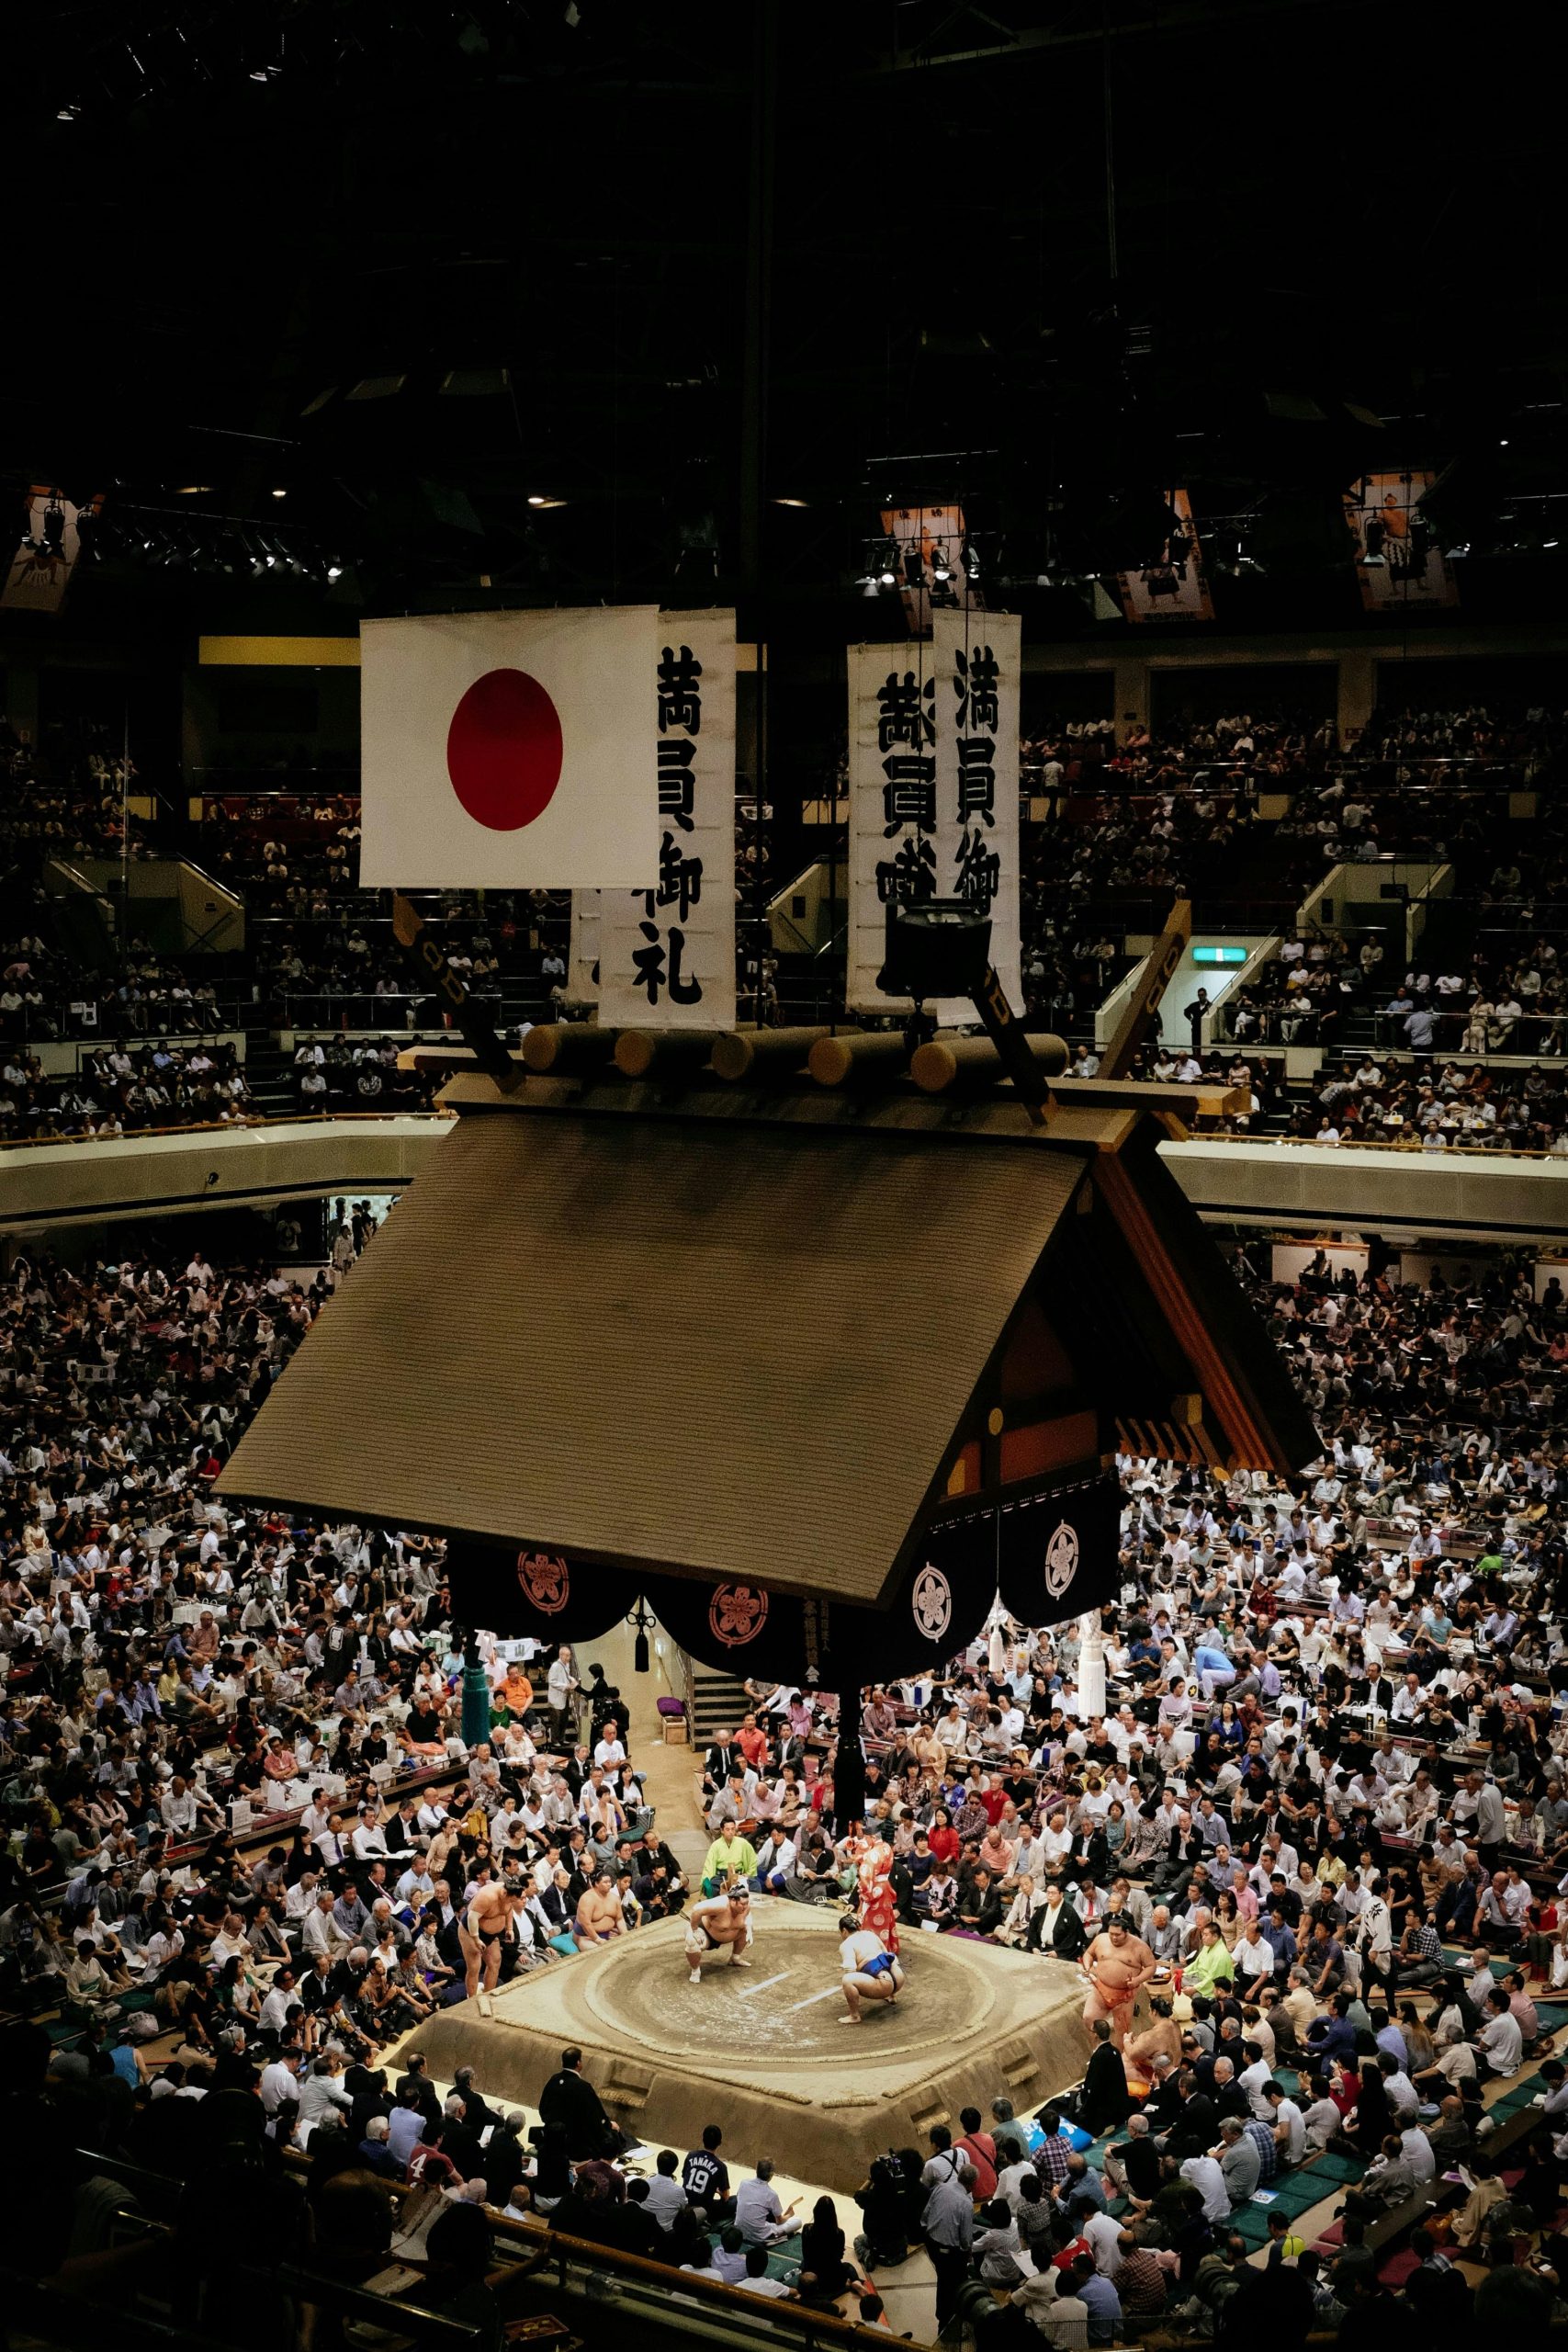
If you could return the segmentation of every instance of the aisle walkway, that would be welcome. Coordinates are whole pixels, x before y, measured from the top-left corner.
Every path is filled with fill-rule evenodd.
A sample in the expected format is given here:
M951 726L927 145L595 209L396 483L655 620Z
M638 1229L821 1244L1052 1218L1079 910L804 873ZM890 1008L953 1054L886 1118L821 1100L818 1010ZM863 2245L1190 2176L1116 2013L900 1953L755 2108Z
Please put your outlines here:
M608 1681L619 1689L629 1718L625 1736L634 1767L645 1775L645 1793L657 1809L659 1831L689 1875L699 1870L710 1841L695 1794L700 1758L689 1746L666 1745L656 1706L660 1695L680 1695L660 1669L665 1662L655 1654L650 1673L639 1677L634 1671L632 1630L622 1624L599 1642L581 1646L580 1662L584 1678L592 1662L601 1663ZM897 2269L875 2277L894 2335L909 2334L917 2343L931 2343L936 2335L934 2272L922 2248ZM782 2202L807 2219L818 2196L830 2195L851 2245L863 2219L852 2197L780 2173L773 2182ZM741 2159L768 2153L727 2145L724 2152L733 2177L744 2177ZM853 2316L855 2298L842 2298L838 2308ZM673 1651L666 1642L666 1661L674 1666Z

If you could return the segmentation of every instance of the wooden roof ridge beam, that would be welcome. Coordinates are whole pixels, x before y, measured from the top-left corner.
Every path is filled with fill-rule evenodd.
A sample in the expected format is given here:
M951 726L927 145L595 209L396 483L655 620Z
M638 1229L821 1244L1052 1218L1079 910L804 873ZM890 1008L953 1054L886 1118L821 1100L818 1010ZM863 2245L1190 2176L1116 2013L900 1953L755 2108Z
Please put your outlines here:
M615 1038L613 1057L615 1069L626 1078L639 1079L651 1073L660 1080L706 1072L722 1032L702 1029L645 1029L628 1027L621 1029Z
M810 1075L821 1087L833 1088L853 1085L886 1086L906 1075L910 1052L905 1035L897 1031L878 1032L849 1032L819 1039L811 1048L807 1061Z
M994 1042L982 1035L931 1039L919 1046L909 1063L909 1075L925 1093L966 1092L998 1084L1009 1076ZM1066 1066L1069 1047L1058 1035L1043 1034L1026 1036L1022 1042L1044 1078L1055 1079Z
M721 1034L714 1043L711 1064L714 1075L729 1085L749 1079L753 1084L787 1080L806 1074L807 1057L815 1045L835 1034L827 1024L785 1026L773 1029L738 1029ZM840 1035L859 1033L840 1031Z
M523 1041L523 1060L530 1072L563 1074L601 1070L613 1060L619 1032L585 1023L548 1023L532 1027Z

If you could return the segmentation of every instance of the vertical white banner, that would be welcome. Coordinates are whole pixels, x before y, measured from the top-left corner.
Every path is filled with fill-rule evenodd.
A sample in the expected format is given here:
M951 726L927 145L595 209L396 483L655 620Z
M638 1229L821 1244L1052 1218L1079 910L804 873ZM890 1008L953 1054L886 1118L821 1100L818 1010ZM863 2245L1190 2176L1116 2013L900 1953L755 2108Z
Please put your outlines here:
M992 919L991 960L1016 1012L1022 1010L1020 919L1019 729L1021 624L1019 615L973 611L934 613L931 654L937 675L936 797L939 851L939 894L966 899Z
M906 647L862 644L848 648L850 834L850 897L845 1001L852 1010L883 1013L908 1012L908 1001L885 997L875 986L886 951L886 909L890 900L921 900L940 894L936 820L937 681L930 652L919 643Z
M650 713L650 753L658 763L660 837L657 878L650 890L600 892L598 943L600 1020L606 1026L732 1029L736 1017L735 815L735 616L731 610L661 614Z
M599 1000L599 974L602 893L599 889L575 889L570 896L570 932L566 984L566 1001L570 1006L596 1005Z
M1019 732L1021 623L1017 615L939 610L932 616L931 646L849 648L850 808L850 907L846 1001L853 1011L908 1012L908 1001L885 997L875 984L885 956L888 900L965 897L992 916L992 959L1015 1007L1021 1007L1019 899ZM973 1004L958 999L933 1008L943 1025L976 1023Z

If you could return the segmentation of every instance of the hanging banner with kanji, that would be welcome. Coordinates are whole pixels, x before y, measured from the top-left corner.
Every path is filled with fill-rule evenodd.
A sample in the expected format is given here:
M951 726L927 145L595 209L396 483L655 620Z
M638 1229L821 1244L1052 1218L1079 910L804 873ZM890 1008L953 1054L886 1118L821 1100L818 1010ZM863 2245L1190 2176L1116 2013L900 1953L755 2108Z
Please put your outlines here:
M649 754L658 760L660 828L656 880L651 889L600 893L598 943L600 1021L607 1026L729 1029L735 1024L735 616L731 610L661 614L649 714Z
M570 943L565 992L567 1004L574 1006L597 1004L599 998L599 968L602 892L597 889L577 889L571 893Z
M992 918L991 960L1013 1008L1021 1013L1019 752L1021 620L1016 614L939 610L932 617L931 658L937 679L936 783L939 894L966 899ZM974 1021L972 1006L959 1017Z
M884 960L888 901L966 897L993 918L992 956L1012 1004L1021 1005L1019 913L1019 689L1021 622L1015 615L940 610L933 615L931 646L849 648L850 808L850 915L846 1002L855 1011L907 1013L909 1001L883 995L875 983ZM976 1022L969 1000L940 1001L933 1009L943 1025Z
M923 646L858 645L848 648L850 897L845 1001L852 1010L883 1013L908 1012L908 1001L885 997L875 985L885 959L886 907L890 900L917 901L939 896L936 785L937 682L930 650ZM948 1023L963 1018L963 1006L942 1006L937 1016Z

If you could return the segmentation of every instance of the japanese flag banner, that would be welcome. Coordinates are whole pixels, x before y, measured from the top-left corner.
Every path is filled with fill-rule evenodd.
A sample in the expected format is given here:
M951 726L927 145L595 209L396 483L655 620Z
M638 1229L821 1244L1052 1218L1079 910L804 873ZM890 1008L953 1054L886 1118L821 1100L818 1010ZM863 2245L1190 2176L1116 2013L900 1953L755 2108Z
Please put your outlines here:
M649 888L657 875L659 789L653 689L659 616L654 605L416 616L361 624L362 832L360 882L364 888Z

